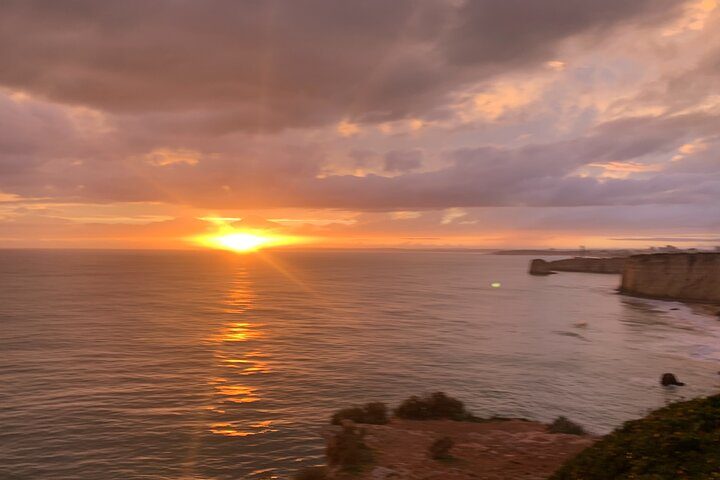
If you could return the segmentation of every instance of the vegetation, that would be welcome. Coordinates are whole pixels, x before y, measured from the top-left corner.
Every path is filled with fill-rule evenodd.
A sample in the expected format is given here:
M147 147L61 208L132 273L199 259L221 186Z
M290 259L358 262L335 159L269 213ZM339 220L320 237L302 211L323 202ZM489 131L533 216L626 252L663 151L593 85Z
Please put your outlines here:
M341 431L336 434L328 443L326 453L327 458L330 465L339 465L343 470L356 472L361 470L365 466L373 462L373 458L372 451L364 442L365 431L356 427L350 422L345 422Z
M451 438L446 436L438 439L433 442L429 447L429 451L431 458L438 460L446 460L452 458L450 451L454 444L454 442Z
M443 419L449 419L459 421L476 421L480 420L469 412L461 401L448 396L442 392L436 392L422 397L412 396L401 403L399 407L395 409L394 414L400 418L418 420Z
M642 419L627 422L621 427L565 464L550 480L628 480L633 479L654 480L675 479L698 480L720 479L720 394L711 397L676 403L655 411Z
M549 433L557 433L577 435L583 435L588 434L583 427L571 421L567 417L561 416L554 420L552 424L548 428Z
M324 467L311 467L303 469L294 475L294 480L325 480L329 479L327 469Z
M383 403L375 402L373 403L368 403L362 407L354 407L343 409L337 412L332 416L331 423L335 425L340 425L343 420L348 419L356 423L373 424L384 424L388 423L388 411L387 406Z

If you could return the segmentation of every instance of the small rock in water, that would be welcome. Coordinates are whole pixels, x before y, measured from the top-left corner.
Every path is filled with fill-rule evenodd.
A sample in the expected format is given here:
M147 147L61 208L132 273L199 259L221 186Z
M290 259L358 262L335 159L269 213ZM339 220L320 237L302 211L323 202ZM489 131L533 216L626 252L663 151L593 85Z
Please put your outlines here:
M679 382L675 375L671 373L664 373L661 378L661 384L664 386L684 386L685 384L686 383L680 382Z

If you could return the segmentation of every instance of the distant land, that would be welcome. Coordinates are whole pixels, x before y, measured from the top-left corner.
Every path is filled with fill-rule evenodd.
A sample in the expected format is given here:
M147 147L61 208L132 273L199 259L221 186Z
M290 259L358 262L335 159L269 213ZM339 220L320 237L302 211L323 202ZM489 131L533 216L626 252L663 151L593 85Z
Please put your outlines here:
M522 255L545 256L593 257L624 257L641 254L672 253L691 253L714 252L720 252L720 247L716 247L707 249L689 248L680 248L670 245L662 247L653 247L642 249L559 249L552 248L546 249L530 249L498 250L491 253L495 255Z

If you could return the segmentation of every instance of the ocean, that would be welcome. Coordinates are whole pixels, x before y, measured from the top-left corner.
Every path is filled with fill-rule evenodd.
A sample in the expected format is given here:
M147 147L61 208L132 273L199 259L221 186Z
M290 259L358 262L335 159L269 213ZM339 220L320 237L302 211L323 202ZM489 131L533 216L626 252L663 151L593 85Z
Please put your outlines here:
M509 416L548 421L562 414L599 435L669 402L720 391L720 320L677 303L618 296L619 276L575 273L536 277L526 274L530 257L488 255L476 252L388 251L268 251L245 255L216 251L190 252L31 250L0 250L0 478L9 480L146 479L199 480L286 478L301 467L322 463L324 446L320 433L335 409L373 400L394 405L410 395L441 390L460 399L478 416ZM673 372L688 386L669 389L658 385L663 372Z

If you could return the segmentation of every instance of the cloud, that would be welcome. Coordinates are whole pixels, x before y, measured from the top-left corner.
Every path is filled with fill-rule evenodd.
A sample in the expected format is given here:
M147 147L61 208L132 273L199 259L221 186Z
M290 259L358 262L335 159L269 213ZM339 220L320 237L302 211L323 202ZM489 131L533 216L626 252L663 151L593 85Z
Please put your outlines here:
M452 208L445 210L442 218L440 224L446 225L454 222L466 216L468 214L465 210L458 208Z
M377 123L395 119L426 116L458 88L511 69L543 65L566 40L585 34L598 35L619 26L657 24L675 16L684 3L673 0L605 0L552 0L541 2L490 0L459 2L447 0L368 0L361 2L338 2L334 0L279 0L239 3L232 0L210 0L198 3L157 0L150 3L141 0L111 1L75 0L69 4L47 0L7 1L0 4L0 56L5 67L0 72L0 84L54 101L115 113L148 115L150 121L218 132L238 130L260 131L331 124L345 120L348 127L358 122Z
M158 148L144 155L144 159L151 165L162 167L173 165L182 164L193 166L198 164L202 155L201 153L193 150L185 149L180 149Z
M658 203L711 202L717 199L720 186L717 170L708 170L713 164L714 149L696 150L693 158L671 163L678 151L699 137L708 143L720 126L720 116L701 114L628 118L598 125L583 136L554 142L529 144L518 147L484 146L444 150L440 164L420 170L424 153L419 149L391 150L383 156L383 169L395 175L385 177L371 172L360 175L323 173L328 145L304 142L301 146L269 136L265 138L229 137L221 141L187 141L183 148L158 147L149 148L142 142L123 141L116 133L109 144L102 135L92 142L72 128L72 124L52 107L47 111L26 104L23 111L11 112L18 125L28 124L27 118L48 118L52 128L60 129L56 144L44 144L47 137L45 120L24 132L27 141L18 143L23 131L6 137L6 144L17 153L0 157L0 168L7 173L0 178L0 191L29 197L44 196L60 201L117 202L164 202L215 209L284 207L407 210L520 205L549 206L609 205ZM690 168L691 162L707 164L702 173ZM368 162L374 155L367 152L353 161ZM601 166L598 176L584 167Z
M697 0L687 5L683 14L677 21L663 31L663 36L675 36L690 31L695 31L702 30L705 26L708 19L713 11L718 8L718 0Z
M468 236L500 224L507 209L526 212L521 222L506 227L532 229L532 218L561 230L569 217L588 231L593 224L567 212L642 211L643 218L668 219L648 213L690 205L681 235L709 225L696 213L720 202L720 96L720 42L713 33L720 27L720 11L705 0L550 0L539 2L516 0L414 0L343 2L332 0L298 0L177 2L8 0L0 4L0 194L2 226L36 235L41 224L76 239L79 224L140 223L166 218L241 217L257 210L294 210L291 215L264 213L295 229L366 233L382 228L408 238L435 238L433 228ZM633 223L618 213L605 214L604 228L633 229ZM141 216L129 205L142 205L153 212ZM632 238L619 230L616 238Z
M403 151L395 150L385 153L384 162L384 170L391 173L408 172L418 169L422 166L423 152L417 149Z
M541 2L528 2L520 0L464 2L458 13L458 27L451 31L445 43L445 50L453 63L467 65L488 64L506 67L542 59L552 60L551 55L561 42L580 34L605 34L610 27L631 23L637 26L663 22L676 15L685 2L654 0L642 0L631 2L620 0L608 0L601 2L586 0L548 0Z

